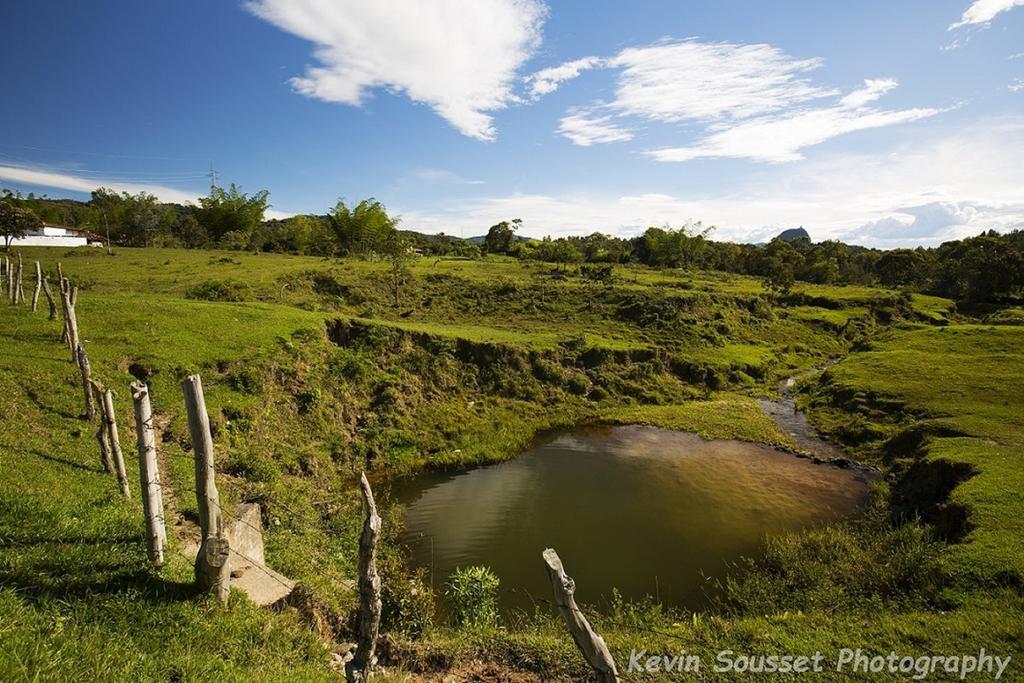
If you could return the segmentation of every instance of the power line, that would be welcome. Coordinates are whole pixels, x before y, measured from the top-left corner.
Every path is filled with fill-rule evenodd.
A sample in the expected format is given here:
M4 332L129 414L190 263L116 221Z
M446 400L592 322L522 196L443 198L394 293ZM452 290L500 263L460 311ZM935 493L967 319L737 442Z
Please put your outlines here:
M208 158L188 157L175 157L144 155L136 155L109 153L102 153L42 147L5 143L0 142L0 147L14 148L52 153L92 156L108 158L141 159L172 161L200 161L205 162L209 160Z

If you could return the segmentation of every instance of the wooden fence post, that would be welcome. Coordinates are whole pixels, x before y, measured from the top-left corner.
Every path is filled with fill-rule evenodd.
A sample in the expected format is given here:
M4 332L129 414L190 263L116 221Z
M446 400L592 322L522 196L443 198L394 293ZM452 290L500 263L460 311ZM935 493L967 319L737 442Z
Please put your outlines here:
M49 284L48 279L44 276L42 280L42 287L48 301L49 309L49 320L58 320L58 306L51 288Z
M615 663L602 637L593 630L588 621L578 607L574 599L575 583L565 572L561 560L554 549L545 549L542 554L553 588L555 601L564 620L576 644L589 664L596 671L600 683L614 683L619 679Z
M353 658L346 665L346 678L349 683L361 683L369 679L376 664L375 650L378 637L382 607L380 578L376 569L376 548L380 537L382 521L377 512L373 494L364 472L360 477L360 486L366 511L366 517L359 545L360 552L358 561L359 581L358 585L359 599L357 646Z
M76 363L76 350L79 342L77 318L72 300L73 296L70 285L66 285L63 289L62 294L62 299L65 318L65 326L66 340L72 351L72 360Z
M42 272L40 263L37 259L35 262L35 284L32 301L31 309L34 314L37 310L38 306L38 302L42 287Z
M106 428L106 435L110 448L115 472L119 485L121 493L124 498L129 498L130 494L123 455L120 444L112 391L105 388L102 391L102 405L103 417Z
M12 265L9 257L5 255L6 285L8 297L12 304L14 301L14 281Z
M166 540L162 494L157 458L155 434L148 385L138 381L131 384L134 408L140 471L140 495L142 499L146 525L147 539L147 546L151 563L158 567L163 564L163 547Z
M21 252L19 252L15 279L14 304L21 304L25 301L23 285L23 260Z
M222 604L227 605L230 589L230 547L223 520L215 478L213 443L200 375L190 375L183 380L182 386L188 417L189 428L195 459L195 474L197 501L202 537L195 564L196 584L201 588L214 591Z
M70 287L68 279L64 277L61 263L57 262L58 279L58 283L60 295L60 301L63 320L63 325L61 341L70 344L69 339L67 302L65 298L65 294Z
M99 423L99 427L95 435L100 448L101 462L105 471L109 474L114 474L114 469L109 440L107 434L105 415L101 414L101 418ZM92 389L95 402L100 405L101 413L104 413L103 402L103 388L97 381L91 380L90 382Z
M91 382L91 365L85 350L80 343L77 347L77 363L80 371L82 382L84 398L84 415L87 420L91 421L95 419L96 413Z

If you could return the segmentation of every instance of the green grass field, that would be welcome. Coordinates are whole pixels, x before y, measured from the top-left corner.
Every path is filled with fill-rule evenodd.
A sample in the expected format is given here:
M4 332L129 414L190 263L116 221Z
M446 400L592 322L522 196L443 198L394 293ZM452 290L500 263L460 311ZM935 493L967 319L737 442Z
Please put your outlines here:
M655 652L710 652L723 648L755 653L837 651L842 647L936 653L978 650L1024 655L1024 541L1022 535L1024 327L954 320L950 301L869 288L800 285L786 300L770 301L757 278L617 267L612 284L592 282L574 271L507 260L417 260L395 303L383 263L227 252L119 249L112 258L100 250L25 249L53 276L58 259L79 289L78 324L96 376L114 388L129 472L137 472L128 383L137 375L149 381L161 431L160 451L174 527L168 564L158 572L146 565L139 499L121 501L114 480L101 472L92 426L82 420L78 373L47 314L0 303L0 471L0 678L7 680L332 680L330 647L345 639L361 513L352 485L359 470L370 469L386 506L388 478L415 470L501 460L523 449L539 431L590 422L637 423L793 448L790 439L758 409L754 397L773 393L779 379L842 357L836 365L803 381L801 400L821 428L858 457L889 469L894 476L865 520L774 540L766 558L737 569L732 601L702 614L680 614L646 604L613 604L594 618L621 663L637 645ZM332 637L313 631L302 610L260 611L235 594L227 611L194 592L178 535L195 515L192 470L179 383L190 372L202 373L217 446L218 479L228 512L240 501L258 501L264 510L268 564L305 585L322 612L340 617ZM396 510L388 511L380 566L386 589L384 628L396 641L392 674L401 681L404 670L459 671L465 661L482 660L506 674L576 679L586 673L571 641L553 614L518 615L500 629L459 630L429 619L429 592L395 543ZM922 523L892 524L898 506L924 518Z

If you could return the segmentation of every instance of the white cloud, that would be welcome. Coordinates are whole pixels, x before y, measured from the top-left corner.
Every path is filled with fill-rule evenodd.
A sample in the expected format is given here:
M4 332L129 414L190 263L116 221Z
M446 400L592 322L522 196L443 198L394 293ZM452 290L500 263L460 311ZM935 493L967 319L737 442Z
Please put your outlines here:
M831 107L805 108L755 118L727 127L712 128L712 132L695 145L652 150L647 154L659 161L684 161L701 158L745 158L769 162L787 162L804 158L800 150L847 133L914 121L933 116L943 111L935 108L922 108L888 111L865 106L897 86L893 79L865 80L865 87L841 98L837 105Z
M800 150L846 133L919 120L940 113L940 109L920 108L892 111L874 109L868 106L898 86L896 79L865 79L864 86L827 105L818 102L840 96L840 91L813 83L807 75L822 65L822 59L798 59L768 44L706 43L690 39L677 42L664 42L646 47L625 49L613 58L597 62L601 66L620 69L614 101L571 109L561 121L558 132L575 144L584 146L632 139L635 119L664 123L692 122L705 127L702 136L690 144L652 150L647 154L660 161L685 161L700 158L745 158L780 163L804 158Z
M612 107L620 113L663 122L676 122L688 119L708 122L738 120L785 109L794 105L834 94L834 91L814 86L804 75L822 66L821 59L795 59L776 47L764 44L743 45L727 43L703 43L693 40L659 44L646 47L625 49L608 62L610 66L622 68Z
M560 120L559 133L577 145L581 146L626 141L633 139L633 133L613 123L610 116L593 117L589 111L583 110L574 113L570 113Z
M984 121L951 134L923 136L903 144L892 154L841 154L795 166L778 167L726 195L680 195L664 193L572 193L560 195L518 194L467 201L463 199L432 211L403 211L404 223L412 229L476 235L499 220L520 216L524 221L523 233L532 236L582 234L600 231L633 236L649 226L667 223L678 225L690 218L718 226L715 238L755 242L772 236L785 227L805 226L815 240L834 238L871 245L904 246L931 244L992 228L1001 230L1024 226L1024 199L1019 191L1024 184L1024 167L1018 161L1024 154L1024 118Z
M203 192L199 191L186 191L159 185L98 177L85 177L69 173L49 171L24 167L4 165L0 167L0 179L29 185L88 193L100 187L105 187L121 192L137 193L144 192L155 195L162 201L182 204L195 201Z
M997 15L1010 10L1018 6L1024 6L1024 0L975 0L963 13L960 20L950 25L947 30L954 30L964 26L986 24L992 21Z
M852 92L840 99L840 107L856 109L860 108L878 99L898 86L898 82L894 79L866 79L864 88Z
M590 56L566 62L558 66L546 68L536 72L525 79L526 83L530 85L530 97L535 100L554 91L564 82L576 78L585 70L596 68L604 65L604 60L597 57Z
M1024 79L1017 78L1012 82L1008 86L1009 91L1015 93L1019 92L1024 91Z
M458 185L482 185L486 181L467 178L452 171L444 169L425 167L415 169L408 174L407 178L423 183L432 183Z
M519 68L539 45L546 6L539 0L431 0L388 0L384 3L355 0L252 0L246 5L253 13L286 31L316 44L314 55L319 65L308 67L304 75L292 79L292 85L300 94L327 101L359 106L372 88L385 88L428 106L463 134L481 140L494 140L496 133L490 113L504 108L517 99L512 89Z

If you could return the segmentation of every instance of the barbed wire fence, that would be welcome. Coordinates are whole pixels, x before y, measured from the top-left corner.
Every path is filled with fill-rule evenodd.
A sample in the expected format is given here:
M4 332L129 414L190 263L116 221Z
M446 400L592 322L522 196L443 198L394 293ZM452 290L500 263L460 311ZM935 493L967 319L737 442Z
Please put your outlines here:
M295 584L267 567L264 562L232 547L222 520L251 529L262 540L264 529L223 508L216 492L213 446L204 402L189 401L188 382L199 383L198 399L202 399L200 376L192 374L183 384L192 435L193 456L164 453L164 457L175 457L195 462L197 475L195 483L200 514L200 539L196 558L177 547L167 548L166 513L162 497L164 479L160 475L153 435L156 429L146 382L132 382L132 392L136 405L136 434L148 557L153 566L161 567L166 549L195 564L197 586L214 591L225 606L229 592L230 556L238 557L291 593ZM129 500L129 490L114 411L113 392L93 377L87 354L81 343L76 309L80 290L64 274L61 264L57 263L60 305L55 302L45 274L36 260L36 286L30 306L35 314L40 290L47 294L50 320L62 319L61 343L67 345L82 378L84 408L82 418L92 421L97 413L92 406L99 403L101 424L97 436L104 472L115 475L123 498ZM379 539L381 520L377 513L369 483L363 474L360 479L366 515L359 551L359 579L358 640L355 657L346 664L346 678L351 681L366 681L376 664L375 654L381 615L380 580L375 567L376 547ZM582 655L602 683L622 681L608 647L591 625L589 619L686 642L682 637L667 632L620 623L606 616L584 611L574 601L575 582L566 574L555 549L546 549L543 556L556 600L539 599L542 603L557 608ZM20 252L16 267L6 256L0 266L0 282L5 282L12 305L29 304L21 288L22 268ZM294 559L310 576L318 572L311 562ZM277 499L272 503L297 518L303 516ZM192 430L194 419L205 425L205 437ZM146 406L140 406L137 396L144 392Z

